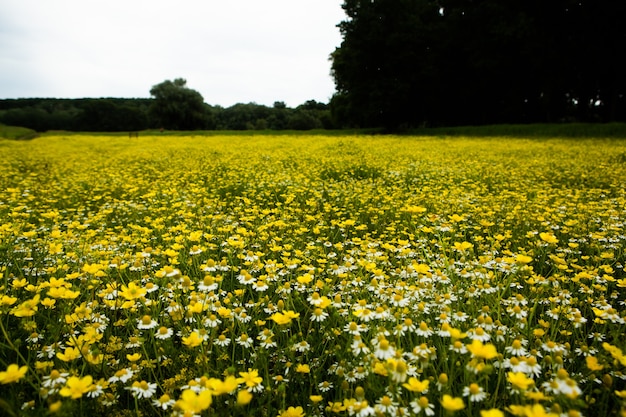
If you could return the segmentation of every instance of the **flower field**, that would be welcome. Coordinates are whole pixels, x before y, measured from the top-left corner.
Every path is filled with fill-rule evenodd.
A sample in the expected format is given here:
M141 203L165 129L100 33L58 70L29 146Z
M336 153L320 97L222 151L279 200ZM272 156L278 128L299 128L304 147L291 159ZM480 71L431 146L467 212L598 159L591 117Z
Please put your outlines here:
M570 139L291 136L126 137L120 136L47 136L28 142L0 141L0 415L281 416L596 416L626 415L626 276L624 272L626 237L626 141Z

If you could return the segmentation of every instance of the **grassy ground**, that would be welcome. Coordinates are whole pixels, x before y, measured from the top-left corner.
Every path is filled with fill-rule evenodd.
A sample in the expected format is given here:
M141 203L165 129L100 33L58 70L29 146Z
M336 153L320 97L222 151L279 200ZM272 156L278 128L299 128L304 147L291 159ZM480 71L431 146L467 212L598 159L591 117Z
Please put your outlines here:
M16 139L21 140L32 139L38 136L37 132L31 129L21 127L9 126L4 125L0 123L0 138L11 139Z
M517 125L499 125L477 126L454 127L428 128L412 130L409 133L415 135L436 136L467 136L490 137L526 137L549 138L559 137L580 138L626 138L626 124L622 123L592 124L578 123L571 123L567 124L539 124Z
M402 135L416 136L455 137L461 136L476 137L494 137L509 138L513 137L536 138L553 138L557 137L570 138L626 138L626 123L593 124L577 123L568 124L543 124L471 126L427 128L411 129L401 133ZM280 131L258 130L234 131L204 130L192 131L160 131L156 129L138 132L142 136L261 136L265 135L284 136L341 136L364 135L375 135L388 133L381 129L353 129L331 130L293 131L288 130ZM0 137L14 138L34 133L33 131L4 126L0 126ZM96 136L128 136L130 132L90 132L89 135ZM50 131L43 134L43 136L76 135L85 134L80 132ZM7 131L6 137L3 133L3 129Z

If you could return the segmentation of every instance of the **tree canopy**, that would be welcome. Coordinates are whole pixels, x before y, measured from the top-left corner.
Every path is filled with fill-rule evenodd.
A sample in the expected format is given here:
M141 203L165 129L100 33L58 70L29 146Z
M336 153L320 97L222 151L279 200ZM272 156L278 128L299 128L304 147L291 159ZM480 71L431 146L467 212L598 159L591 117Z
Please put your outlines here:
M150 93L155 99L150 109L153 118L161 127L176 130L191 130L205 128L208 122L209 115L202 96L200 93L186 86L186 79L178 78L172 81L168 80L162 82L152 87Z
M29 98L27 99L0 99L0 123L13 126L21 126L41 132L49 130L92 131L136 131L162 128L176 130L263 130L267 129L278 130L290 129L295 130L307 130L319 128L329 129L334 127L327 104L310 100L295 108L290 108L280 101L275 102L272 107L254 103L239 103L226 108L202 103L202 117L195 118L194 123L185 124L178 122L182 120L186 123L184 118L174 119L174 123L168 123L156 109L156 99L136 98L132 99L110 98L59 99L53 98Z
M347 0L342 4L348 18L339 24L343 41L330 57L337 91L331 102L331 110L336 121L345 126L400 126L548 122L569 120L586 121L626 121L626 83L621 56L626 52L626 27L620 21L626 10L626 3L606 0L553 0L548 2L537 0Z

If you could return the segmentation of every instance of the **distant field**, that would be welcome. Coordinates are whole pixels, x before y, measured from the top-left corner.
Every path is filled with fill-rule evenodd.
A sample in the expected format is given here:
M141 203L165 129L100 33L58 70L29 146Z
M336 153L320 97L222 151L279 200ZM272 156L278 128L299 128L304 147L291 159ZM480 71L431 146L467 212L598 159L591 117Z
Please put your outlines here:
M249 135L177 136L141 134L137 137L52 134L29 141L0 142L0 409L7 415L136 415L342 416L401 415L539 416L618 415L626 410L625 302L626 140L574 138L496 136L357 136Z

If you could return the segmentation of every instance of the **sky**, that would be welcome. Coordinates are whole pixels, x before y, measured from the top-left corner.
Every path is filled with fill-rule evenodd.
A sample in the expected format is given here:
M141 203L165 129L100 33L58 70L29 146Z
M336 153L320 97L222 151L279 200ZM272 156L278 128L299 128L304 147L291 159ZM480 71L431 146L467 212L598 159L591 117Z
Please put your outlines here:
M253 102L270 106L276 101L283 101L291 108L310 100L328 102L334 91L334 83L330 73L329 55L342 43L337 24L347 17L341 8L342 0L32 0L0 0L0 98L54 97L59 98L114 97L136 98L149 97L151 87L165 80L186 78L188 87L199 92L208 104L228 107L234 104Z

